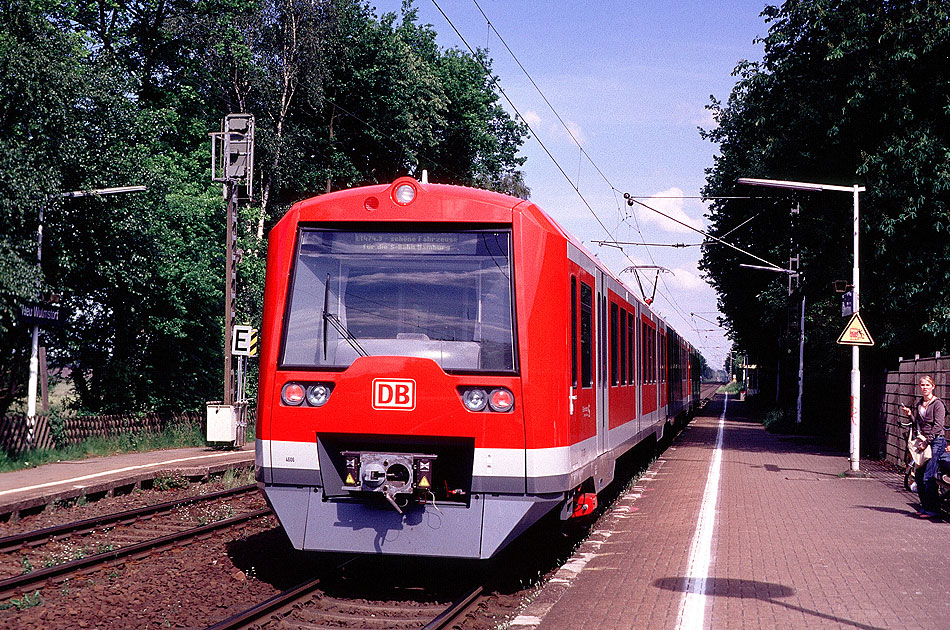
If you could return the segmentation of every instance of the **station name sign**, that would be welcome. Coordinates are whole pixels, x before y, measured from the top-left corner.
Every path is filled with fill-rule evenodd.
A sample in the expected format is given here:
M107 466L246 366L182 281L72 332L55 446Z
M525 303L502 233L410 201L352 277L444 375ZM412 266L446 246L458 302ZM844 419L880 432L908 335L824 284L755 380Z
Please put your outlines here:
M68 311L62 306L36 302L21 304L18 308L18 319L23 322L29 325L36 325L42 327L54 327L63 326L68 316Z

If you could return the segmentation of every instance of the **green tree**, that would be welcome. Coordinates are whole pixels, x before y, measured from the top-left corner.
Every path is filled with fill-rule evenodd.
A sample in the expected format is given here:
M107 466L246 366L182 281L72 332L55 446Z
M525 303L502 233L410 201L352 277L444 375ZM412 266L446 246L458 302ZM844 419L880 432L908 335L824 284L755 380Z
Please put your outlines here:
M726 104L713 100L711 107L719 126L702 134L721 149L703 192L709 196L748 194L751 189L736 187L737 177L762 177L868 187L861 197L861 312L879 347L866 355L871 366L884 364L900 355L946 350L950 324L950 295L944 290L950 271L950 8L946 3L933 0L902 0L884 3L861 0L790 0L779 7L766 7L763 15L770 26L761 63L741 62L736 69L737 83ZM806 359L813 404L825 404L829 387L848 386L843 375L850 353L833 343L843 326L838 298L829 288L833 280L851 280L851 196L840 193L768 193L756 188L757 201L716 199L711 209L712 234L723 235L758 213L763 215L727 238L765 258L783 265L792 239L801 258L806 298ZM716 288L734 340L756 363L774 366L791 348L792 336L787 334L789 308L797 307L798 297L789 298L784 278L739 269L738 263L756 263L725 247L708 245L701 265ZM801 214L786 221L794 204L801 203ZM843 408L848 403L844 396L831 397Z
M79 131L82 124L73 105L86 90L86 80L80 61L85 54L78 39L59 31L42 16L43 2L12 1L0 1L0 387L0 412L5 411L25 390L27 360L29 355L29 329L14 318L17 306L55 288L36 270L37 232L40 211L61 187L60 156L72 154L74 149L68 139Z
M256 198L241 209L238 319L257 325L260 320L265 254L262 233L296 200L336 188L387 180L428 167L436 180L504 188L527 195L516 154L526 131L500 108L491 87L488 56L440 50L431 27L419 25L410 1L398 15L377 16L367 3L345 0L0 0L0 274L0 412L22 394L29 348L28 330L12 318L17 304L37 294L60 292L73 314L67 330L43 332L52 364L71 369L79 407L93 412L193 408L217 395L222 378L224 215L219 185L210 182L208 135L228 112L251 112L257 121ZM112 197L63 199L60 192L146 183L147 193ZM40 207L46 210L42 270L35 268L36 234Z

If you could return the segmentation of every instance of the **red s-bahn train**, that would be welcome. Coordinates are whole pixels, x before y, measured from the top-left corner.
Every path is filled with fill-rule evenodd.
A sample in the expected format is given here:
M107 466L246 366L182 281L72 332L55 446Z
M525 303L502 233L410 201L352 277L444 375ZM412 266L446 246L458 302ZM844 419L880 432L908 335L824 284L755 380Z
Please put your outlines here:
M327 194L297 203L270 232L263 320L256 449L256 480L297 549L489 559L550 511L560 508L563 519L589 510L590 499L613 479L616 459L635 444L662 433L675 416L699 402L699 363L696 351L552 219L531 202L491 192L400 178L396 182Z

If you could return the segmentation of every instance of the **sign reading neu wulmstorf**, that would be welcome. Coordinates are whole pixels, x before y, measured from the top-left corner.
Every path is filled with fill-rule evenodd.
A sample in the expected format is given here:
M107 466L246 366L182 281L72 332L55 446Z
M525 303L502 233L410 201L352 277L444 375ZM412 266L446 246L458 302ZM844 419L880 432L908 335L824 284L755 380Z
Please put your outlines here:
M68 310L61 306L35 302L20 305L18 309L18 319L23 322L29 325L35 325L41 327L52 327L64 325L68 315Z

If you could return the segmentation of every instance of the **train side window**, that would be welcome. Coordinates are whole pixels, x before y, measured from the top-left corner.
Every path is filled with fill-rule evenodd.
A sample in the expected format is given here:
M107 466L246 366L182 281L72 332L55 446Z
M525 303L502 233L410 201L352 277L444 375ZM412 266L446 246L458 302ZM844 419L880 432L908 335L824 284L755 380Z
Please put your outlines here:
M578 338L578 325L577 320L578 316L577 303L577 278L572 274L570 284L570 288L571 294L570 298L571 334L571 368L572 388L577 388L578 380L578 354L577 350Z
M658 382L662 383L666 381L666 355L665 336L661 334L658 337L659 346L658 351L660 360L659 365Z
M627 363L626 359L627 353L627 338L626 334L627 322L627 310L620 308L619 336L620 342L619 346L620 384L627 385Z
M657 383L657 337L655 328L651 327L650 331L651 353L651 383Z
M611 384L616 387L619 383L619 372L618 335L619 322L618 307L616 303L610 303L610 336Z
M601 387L607 383L608 360L608 354L607 349L608 339L608 315L607 298L602 293L599 297L599 320L598 324L599 330L598 336L599 342L598 354L600 358Z
M580 319L581 377L582 387L588 388L593 387L593 295L591 286L582 282L580 289Z
M655 383L656 371L655 361L656 357L655 353L656 349L655 331L651 325L645 323L642 327L642 332L644 340L644 365L645 377L644 381L648 384Z
M628 318L628 327L627 331L628 343L628 351L627 355L629 384L636 385L635 364L636 357L635 350L635 324L634 313L631 313Z
M658 337L655 327L651 331L651 363L652 377L651 381L654 383L658 383Z
M642 368L640 371L640 383L650 383L650 342L647 338L647 331L649 329L645 323L640 326L640 360L642 363Z

